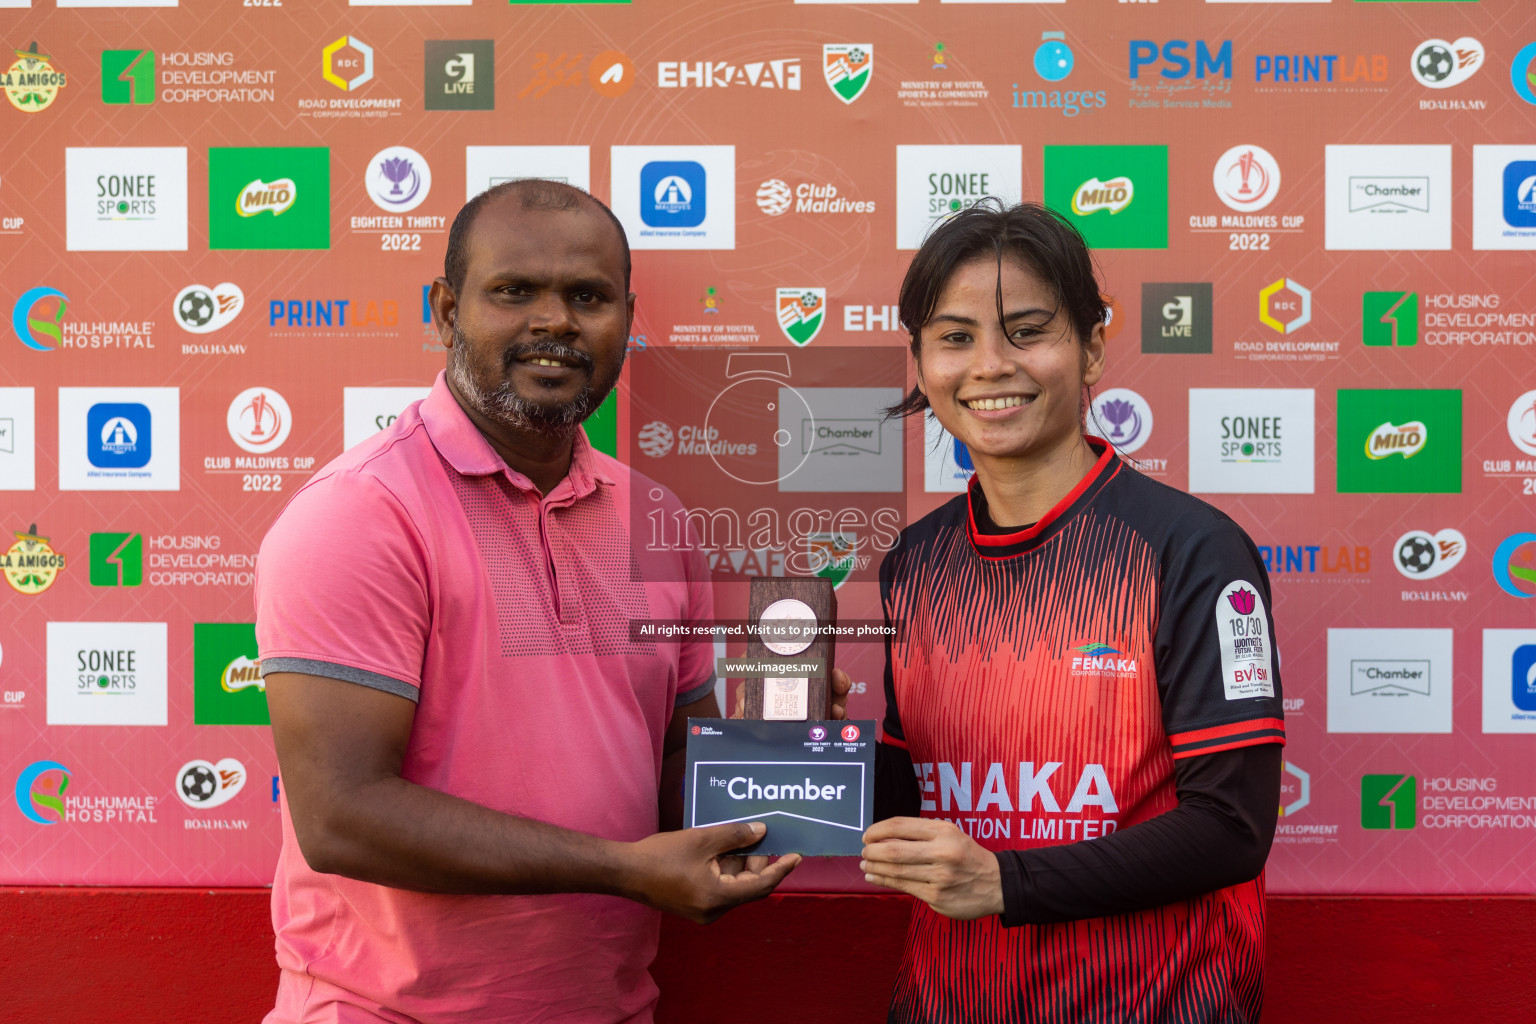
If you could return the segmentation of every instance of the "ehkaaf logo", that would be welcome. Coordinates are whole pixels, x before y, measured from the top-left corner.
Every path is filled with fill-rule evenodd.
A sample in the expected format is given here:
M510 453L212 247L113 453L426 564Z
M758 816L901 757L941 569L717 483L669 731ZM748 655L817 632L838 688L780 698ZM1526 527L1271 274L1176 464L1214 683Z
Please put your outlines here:
M1101 642L1091 641L1069 647L1071 676L1105 676L1121 678L1132 678L1138 674L1138 661L1133 657L1127 657L1124 651Z
M797 58L749 62L739 65L723 61L663 61L658 63L658 87L664 89L697 88L726 88L734 85L755 88L799 91L801 87L801 63Z
M53 351L59 347L62 336L62 325L68 306L68 298L62 291L46 286L38 286L25 291L13 306L12 326L17 338L27 347L35 351Z

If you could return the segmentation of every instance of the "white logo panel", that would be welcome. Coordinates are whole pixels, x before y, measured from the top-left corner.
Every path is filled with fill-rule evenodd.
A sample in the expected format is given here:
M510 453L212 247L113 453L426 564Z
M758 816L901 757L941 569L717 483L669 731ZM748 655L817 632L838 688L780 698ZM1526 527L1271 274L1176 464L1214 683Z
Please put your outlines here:
M1328 145L1325 157L1325 248L1329 250L1449 250L1451 246L1451 147L1447 145Z
M968 450L942 426L929 409L924 414L925 431L924 442L924 493L962 493L967 490L974 468Z
M1452 732L1453 662L1453 631L1449 629L1328 629L1328 732L1333 733L1378 733L1435 734Z
M1022 147L1009 145L897 145L897 179L896 248L915 251L938 223L985 196L995 196L1008 206L1022 199Z
M467 146L466 151L466 201L493 186L507 181L532 178L557 181L590 191L590 148L586 146Z
M735 146L614 146L611 150L611 208L623 224L632 249L707 250L735 250Z
M66 148L66 246L69 251L185 251L188 247L187 150L181 147L70 148Z
M58 402L59 432L59 490L120 491L179 491L179 388L84 388L60 387Z
M1314 493L1314 391L1310 389L1191 389L1189 393L1189 491L1196 493Z
M1479 145L1473 147L1473 248L1477 250L1536 250L1536 145Z
M148 622L50 622L46 623L47 702L47 725L122 725L165 726L168 720L167 624Z
M1536 629L1484 629L1482 633L1483 733L1536 733Z
M35 391L28 387L0 387L0 491L29 491L35 489Z
M394 423L397 417L412 403L427 398L430 388L414 387L346 387L344 391L344 448L349 449Z

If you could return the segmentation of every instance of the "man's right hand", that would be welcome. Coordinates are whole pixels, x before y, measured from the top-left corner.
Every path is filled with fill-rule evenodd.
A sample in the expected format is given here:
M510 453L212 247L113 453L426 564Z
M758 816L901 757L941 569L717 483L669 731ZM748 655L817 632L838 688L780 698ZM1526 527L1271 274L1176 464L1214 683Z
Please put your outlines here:
M635 860L631 897L656 909L666 911L700 923L710 923L735 906L766 897L801 862L800 854L788 854L770 864L768 856L739 856L730 852L756 843L766 833L766 825L758 822L728 824L655 834L633 844L632 850Z

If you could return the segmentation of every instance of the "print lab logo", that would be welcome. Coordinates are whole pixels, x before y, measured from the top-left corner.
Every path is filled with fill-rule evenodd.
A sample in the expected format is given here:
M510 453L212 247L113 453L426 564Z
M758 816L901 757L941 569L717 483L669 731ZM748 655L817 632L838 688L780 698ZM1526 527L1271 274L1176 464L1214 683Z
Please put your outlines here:
M37 113L50 107L67 83L65 73L54 66L51 56L38 52L37 44L34 40L28 49L14 51L17 60L0 76L0 82L11 105L24 113Z
M241 792L246 782L247 774L243 764L234 758L224 758L215 763L199 759L187 762L176 772L176 793L184 805L197 810L211 809L228 802Z
M1143 282L1142 289L1141 349L1145 353L1211 353L1213 341L1212 315L1213 287L1212 282L1167 283Z
M1463 534L1458 530L1447 528L1433 534L1422 530L1411 530L1399 537L1394 546L1394 566L1406 577L1416 580L1434 579L1448 572L1461 562L1466 553L1467 543Z
M494 41L489 39L475 40L426 40L424 65L425 110L493 110L495 105Z
M46 286L38 286L25 291L13 306L12 323L14 334L27 347L35 351L53 351L58 348L62 338L62 326L68 306L68 298L62 291Z
M244 305L243 291L234 283L224 282L212 287L195 284L189 285L178 292L173 303L173 318L182 329L195 334L212 333L231 323Z
M824 80L834 96L845 105L854 103L866 92L872 80L874 54L872 44L823 44L823 66Z
M777 59L773 60L749 62L739 65L724 61L662 61L657 64L657 86L663 89L707 88L727 88L733 86L794 91L801 90L801 62L797 59Z
M381 209L393 212L403 212L415 209L428 197L432 183L431 170L424 158L415 150L402 146L393 146L380 151L369 161L365 184L370 199Z
M1476 38L1462 37L1450 42L1439 39L1429 39L1420 44L1412 54L1410 67L1414 77L1423 86L1434 89L1450 88L1466 80L1482 67L1485 53L1482 45Z
M16 804L22 815L35 824L47 826L66 821L65 796L73 779L72 773L64 764L50 760L39 760L27 765L18 776L14 789Z
M1419 806L1416 776L1405 774L1367 774L1361 778L1361 828L1369 830L1410 830L1415 828Z
M1281 174L1278 162L1266 149L1252 145L1242 145L1231 148L1218 159L1213 170L1213 187L1218 198L1229 208L1242 212L1254 212L1265 208L1275 199L1280 186Z

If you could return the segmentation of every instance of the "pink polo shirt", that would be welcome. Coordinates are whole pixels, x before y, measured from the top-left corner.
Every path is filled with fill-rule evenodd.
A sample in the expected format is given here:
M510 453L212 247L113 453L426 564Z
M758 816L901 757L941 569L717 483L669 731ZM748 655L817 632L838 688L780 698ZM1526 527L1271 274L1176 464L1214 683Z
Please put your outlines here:
M263 672L303 672L384 690L418 704L402 772L405 779L505 812L616 840L635 840L655 832L663 736L675 706L702 698L713 685L712 645L631 643L631 619L708 619L713 613L707 570L698 555L635 550L629 532L648 522L631 503L631 486L653 498L655 485L592 448L579 432L569 475L546 496L504 463L460 408L440 374L428 398L407 408L393 426L334 460L292 498L262 543L256 584L257 632ZM298 850L286 801L272 903L281 981L269 1024L376 1022L649 1022L658 992L647 971L658 945L659 914L622 898L593 895L475 897L422 894L311 871Z

